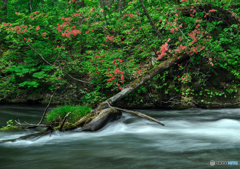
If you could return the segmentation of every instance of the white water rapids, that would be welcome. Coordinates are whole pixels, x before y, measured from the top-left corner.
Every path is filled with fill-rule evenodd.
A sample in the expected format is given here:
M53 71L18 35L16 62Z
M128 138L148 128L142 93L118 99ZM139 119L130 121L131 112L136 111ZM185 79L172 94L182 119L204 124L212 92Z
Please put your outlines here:
M110 123L102 129L96 132L79 132L79 129L69 132L54 132L51 136L47 135L35 140L21 140L14 142L8 142L0 145L0 168L30 168L26 166L32 166L36 168L76 168L101 168L105 169L126 168L186 168L212 168L209 164L210 160L221 161L236 161L240 162L239 152L240 148L240 109L221 109L215 110L190 109L186 110L137 110L155 118L165 124L164 126L123 112L123 117L117 121ZM43 111L44 107L13 107L3 106L2 110L0 106L0 116L12 119L16 118L27 119L31 122L37 122L40 118ZM0 140L16 138L31 133L31 131L18 133L16 132L0 132ZM228 166L232 169L240 166ZM1 123L4 122L1 118Z

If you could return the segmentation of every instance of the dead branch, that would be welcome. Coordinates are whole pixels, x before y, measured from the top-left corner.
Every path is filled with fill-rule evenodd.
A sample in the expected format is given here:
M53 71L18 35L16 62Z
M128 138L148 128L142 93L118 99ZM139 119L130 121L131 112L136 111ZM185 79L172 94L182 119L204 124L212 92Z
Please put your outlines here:
M46 124L30 124L25 121L25 123L20 123L20 121L16 121L15 119L16 125L25 126L32 126L36 127L34 126L39 127L37 126L43 127L47 127L50 125Z
M62 123L60 122L54 122L47 124L31 124L26 122L26 121L23 123L22 123L18 120L17 122L15 119L16 125L25 126L41 127L48 127L54 124L59 125L59 123ZM65 124L71 124L73 123L68 123L68 122Z
M57 88L56 88L54 92L51 96L48 106L46 108L40 121L38 124L39 126L41 124L43 120L50 105L53 97L55 95Z
M155 119L151 117L146 115L139 112L129 110L125 109L117 108L119 107L114 107L110 106L110 105L107 101L107 103L109 106L109 107L122 111L129 113L134 114L136 115L144 118L155 122L164 126L164 124Z
M61 125L59 130L61 131L64 125L65 121L67 118L71 113L70 111L64 118Z

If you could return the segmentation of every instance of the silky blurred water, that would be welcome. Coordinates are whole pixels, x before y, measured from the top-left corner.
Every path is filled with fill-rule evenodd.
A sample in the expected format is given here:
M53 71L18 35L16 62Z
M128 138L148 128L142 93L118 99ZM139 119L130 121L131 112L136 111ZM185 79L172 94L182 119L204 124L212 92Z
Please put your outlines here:
M213 110L191 109L185 110L137 110L155 118L165 124L165 127L158 124L136 116L124 113L122 118L109 124L99 131L95 132L79 132L79 128L73 131L52 133L51 137L49 136L44 136L36 140L22 140L0 144L0 169L43 169L73 169L77 168L88 169L130 169L187 168L212 168L216 167L221 168L239 168L240 164L236 166L210 166L210 160L221 161L236 161L240 162L239 152L240 148L240 109L219 109ZM10 119L15 120L19 119L22 122L37 123L40 119L45 108L38 106L0 105L0 125L6 125L6 121ZM15 138L38 131L29 130L21 132L0 132L0 140Z

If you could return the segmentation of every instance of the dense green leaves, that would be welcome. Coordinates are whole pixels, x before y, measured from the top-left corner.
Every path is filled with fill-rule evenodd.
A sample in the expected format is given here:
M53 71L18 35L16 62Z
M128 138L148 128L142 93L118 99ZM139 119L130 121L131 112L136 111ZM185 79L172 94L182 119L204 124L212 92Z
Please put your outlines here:
M168 85L164 83L161 88L168 86L173 90L180 91L175 86L180 83L186 84L194 82L202 84L206 77L211 76L207 70L215 71L214 69L219 67L230 70L235 76L239 75L238 65L239 61L239 42L235 40L240 38L236 30L239 26L235 23L227 26L221 17L219 10L210 13L211 19L205 17L210 9L203 8L197 11L194 17L184 14L178 13L178 8L186 6L190 9L195 10L196 1L189 1L179 4L175 1L148 1L144 2L147 9L156 27L163 34L164 42L157 38L156 34L144 12L139 1L126 1L125 7L124 11L117 12L113 12L117 7L118 1L112 4L112 7L99 7L99 1L85 1L86 5L81 8L76 6L76 4L61 0L55 1L33 1L31 12L29 4L19 0L17 6L13 5L17 1L9 0L8 5L7 22L2 24L0 28L0 35L4 40L3 48L9 52L1 58L0 69L4 74L0 86L7 86L16 89L20 87L28 91L35 90L52 90L57 87L62 86L66 87L72 85L73 79L69 75L78 79L82 78L93 84L94 87L89 87L83 98L84 101L98 101L104 97L98 98L102 94L101 90L120 90L133 79L137 78L143 73L152 67L148 64L152 61L152 51L157 55L161 54L161 46L170 38L167 55L157 62L157 64L178 53L180 45L187 46L186 50L191 51L191 57L190 64L180 65L176 68L174 76L174 85ZM197 37L198 41L193 43L190 47L189 43ZM0 96L7 95L6 92L1 91ZM164 78L171 75L162 74ZM214 9L216 4L210 4ZM198 50L203 47L202 52L194 50ZM169 94L169 91L165 91L164 94ZM200 35L200 31L205 32ZM184 49L181 54L186 52Z

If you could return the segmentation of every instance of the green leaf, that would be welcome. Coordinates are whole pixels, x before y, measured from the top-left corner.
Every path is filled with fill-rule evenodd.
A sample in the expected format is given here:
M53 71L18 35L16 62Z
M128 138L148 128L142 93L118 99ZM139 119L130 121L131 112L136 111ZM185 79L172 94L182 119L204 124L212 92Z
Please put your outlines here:
M224 28L224 31L227 32L228 30L228 28Z
M238 26L239 25L234 24L230 27L235 27L237 30Z
M52 66L50 65L45 65L42 70L44 71L48 71L52 69Z
M42 71L40 72L35 73L31 76L36 77L40 79L45 77L46 76L48 75L44 73L46 72Z
M20 87L23 87L27 85L29 87L35 87L35 88L40 84L34 81L26 81L19 84Z

